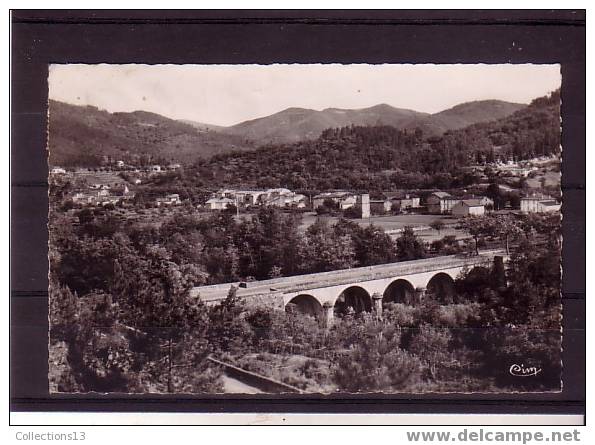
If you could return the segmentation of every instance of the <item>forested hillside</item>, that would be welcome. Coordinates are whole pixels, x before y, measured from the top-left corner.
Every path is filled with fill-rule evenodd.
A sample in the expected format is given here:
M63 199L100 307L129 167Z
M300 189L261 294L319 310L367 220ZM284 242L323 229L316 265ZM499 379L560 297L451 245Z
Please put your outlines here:
M166 118L157 114L140 111L129 113L110 113L91 106L84 107L67 104L50 100L49 109L49 137L50 165L73 166L98 166L104 157L110 157L137 165L152 162L165 163L173 161L178 162L191 162L197 159L226 151L249 149L253 148L253 144L239 136L223 134L211 131L202 130L186 123Z
M492 122L476 124L460 130L450 131L439 137L425 135L421 129L399 129L389 126L352 126L325 130L318 139L290 144L265 146L254 151L224 154L196 163L202 178L209 182L232 185L253 185L259 187L282 186L298 189L308 188L323 189L340 188L363 189L391 189L405 187L446 187L464 185L465 178L460 168L479 162L487 162L497 159L525 159L559 152L560 134L559 91L549 96L535 100L531 105L518 111L512 115Z
M496 157L503 159L521 160L560 152L561 123L560 118L560 91L558 90L549 95L536 99L526 108L520 110L510 116L495 121L475 124L458 131L445 133L443 137L432 144L437 148L453 148L476 153L476 160L480 161Z
M405 128L420 128L428 135L441 135L448 131L461 129L474 124L493 121L509 116L527 106L524 105L496 100L484 100L464 103L434 114L422 117L417 117L406 123Z

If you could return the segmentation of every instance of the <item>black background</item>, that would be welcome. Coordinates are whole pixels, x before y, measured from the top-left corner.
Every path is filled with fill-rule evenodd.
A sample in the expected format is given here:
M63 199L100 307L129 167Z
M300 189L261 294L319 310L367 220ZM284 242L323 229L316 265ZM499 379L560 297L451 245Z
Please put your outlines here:
M478 413L584 413L585 389L585 11L575 11L254 11L18 11L12 11L11 125L11 304L10 325L11 341L10 368L11 410L16 411L184 411L207 412L345 412L391 413L409 412ZM47 286L47 177L48 171L46 145L48 63L110 63L193 63L197 64L352 63L560 63L562 71L563 221L563 312L564 346L563 392L552 394L475 394L284 396L205 396L49 395L47 376Z

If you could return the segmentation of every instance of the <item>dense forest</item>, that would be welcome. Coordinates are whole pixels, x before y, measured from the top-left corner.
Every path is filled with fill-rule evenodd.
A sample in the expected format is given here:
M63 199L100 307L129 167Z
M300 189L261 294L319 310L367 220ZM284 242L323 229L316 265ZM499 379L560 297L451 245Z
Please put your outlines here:
M475 179L460 169L469 165L499 160L519 160L560 153L560 96L557 90L549 96L534 100L530 105L505 118L493 122L476 124L460 130L450 131L439 137L426 137L421 129L401 130L388 126L352 126L325 130L318 140L298 142L294 144L265 146L253 151L226 153L196 162L195 168L201 181L208 183L262 187L287 187L293 189L335 189L390 190L402 188L453 187L470 185Z

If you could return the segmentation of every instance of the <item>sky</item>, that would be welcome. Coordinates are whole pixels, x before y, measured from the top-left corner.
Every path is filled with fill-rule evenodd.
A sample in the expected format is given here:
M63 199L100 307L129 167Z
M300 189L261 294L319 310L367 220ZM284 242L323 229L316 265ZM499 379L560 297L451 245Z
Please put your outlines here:
M50 66L49 81L49 95L51 99L78 105L92 105L110 112L144 110L160 114L173 119L186 119L209 124L226 126L275 113L290 107L308 108L318 110L329 108L364 108L383 103L422 112L435 113L461 103L476 100L496 99L520 103L527 103L560 87L561 77L559 65L512 64L490 65L411 65L397 64L371 65L363 64L345 65L335 64L301 65L297 64L257 65L102 65L68 64Z

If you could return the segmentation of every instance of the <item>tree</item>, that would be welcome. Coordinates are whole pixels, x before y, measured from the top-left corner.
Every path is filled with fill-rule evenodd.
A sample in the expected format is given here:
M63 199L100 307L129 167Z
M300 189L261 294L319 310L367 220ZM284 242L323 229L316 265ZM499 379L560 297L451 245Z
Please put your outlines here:
M495 230L494 224L492 219L486 216L469 216L464 218L462 224L467 231L474 239L475 253L477 255L479 255L479 239L483 236L491 235L494 234Z
M424 258L426 254L426 249L424 244L415 234L411 226L404 227L401 236L396 241L397 256L400 261L404 261Z
M505 305L508 309L507 318L510 323L517 324L524 324L529 322L535 314L540 313L560 304L560 288L561 283L560 264L560 251L553 251L546 247L538 247L525 241L511 257L507 265L508 269L509 285L503 292L503 298Z
M252 311L246 316L246 320L252 329L254 336L254 340L256 345L265 340L270 338L273 324L273 319L271 313L271 311L263 308L259 308L253 311Z
M486 190L486 196L491 199L494 203L494 210L500 210L503 206L503 200L501 191L498 183L494 181L489 184Z
M286 275L292 275L301 271L300 264L303 248L303 238L297 229L301 220L301 215L285 214L280 210L273 207L261 207L251 220L242 222L237 229L234 239L234 245L238 246L240 258L240 268L242 276L253 276L259 279L263 279Z
M438 231L440 235L440 231L444 228L445 225L443 221L439 219L436 219L430 223L430 227L433 229Z
M523 218L519 223L519 226L525 234L526 239L530 239L534 241L540 237L544 237L551 248L559 250L560 246L561 228L561 219L559 214L555 213L550 214L530 213Z
M339 204L330 198L325 198L320 206L318 206L315 210L318 215L326 215L324 214L334 215L339 213Z
M237 296L237 287L231 286L226 299L209 311L209 320L207 334L209 342L217 353L226 352L234 352L239 349L244 350L246 344L250 344L252 340L250 327L242 315L244 308Z
M62 340L71 341L74 335L74 331L76 328L76 324L78 305L78 299L76 295L71 292L68 286L62 286L54 280L50 283L49 308L49 318L50 336L54 341Z
M339 235L329 226L327 222L319 219L313 225L309 227L306 233L306 240L304 248L304 267L307 272L311 273L350 268L355 265L355 253L352 240L348 235Z
M358 266L366 266L393 262L397 260L396 250L395 245L390 236L386 234L382 228L372 225L363 227L356 223L347 219L341 218L333 227L336 237L348 236L351 238L355 253L355 257Z
M493 225L495 231L500 237L504 239L505 244L506 254L509 255L510 253L510 240L515 238L519 236L522 232L517 221L509 215L499 215L494 218Z

